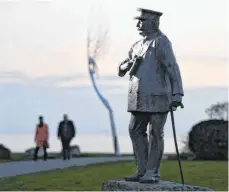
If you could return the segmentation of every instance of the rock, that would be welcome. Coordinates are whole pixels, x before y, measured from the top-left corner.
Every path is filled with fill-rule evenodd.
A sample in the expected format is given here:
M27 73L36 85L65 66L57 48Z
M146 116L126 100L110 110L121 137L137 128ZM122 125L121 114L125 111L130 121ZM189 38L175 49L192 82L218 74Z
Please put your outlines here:
M11 151L2 144L0 144L0 159L7 159L7 160L11 159Z
M75 156L80 156L81 155L80 148L78 145L72 145L74 146L70 146L70 152L72 157ZM62 154L62 149L60 154L61 156Z
M80 156L81 152L80 151L80 147L78 145L75 145L70 147L71 149L71 155L74 156Z
M189 149L196 155L195 159L202 160L227 160L228 158L228 121L213 119L211 120L203 121L193 126L190 132L189 133L189 142L188 140Z
M25 156L29 157L33 157L34 155L35 148L31 148L27 149L24 153ZM38 152L38 157L43 157L44 153L43 148L41 147Z
M159 183L153 184L147 184L136 182L127 182L124 180L108 180L110 181L105 181L102 186L102 191L215 191L211 189L210 188L197 186L189 185L183 185L178 183L166 181L160 181Z

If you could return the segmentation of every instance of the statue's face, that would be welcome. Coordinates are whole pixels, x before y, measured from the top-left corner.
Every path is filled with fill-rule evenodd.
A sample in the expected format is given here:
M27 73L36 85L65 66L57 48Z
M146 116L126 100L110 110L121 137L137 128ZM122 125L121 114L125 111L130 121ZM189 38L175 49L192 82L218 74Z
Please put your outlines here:
M150 19L139 19L137 23L137 30L138 30L140 35L145 36L150 33L157 31L159 27L159 18L155 17L155 19L151 20L153 19L148 20Z
M143 19L139 20L138 20L137 24L136 28L137 26L137 30L138 30L140 35L143 35L146 30L148 21Z

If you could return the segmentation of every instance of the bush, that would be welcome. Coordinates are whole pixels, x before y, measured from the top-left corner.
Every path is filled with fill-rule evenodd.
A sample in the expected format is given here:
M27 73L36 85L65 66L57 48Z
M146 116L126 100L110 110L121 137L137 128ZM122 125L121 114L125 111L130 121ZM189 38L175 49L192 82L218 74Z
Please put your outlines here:
M228 158L228 121L213 119L211 120L203 121L193 126L190 132L189 133L188 145L191 152L196 156L195 158L199 160L227 160Z

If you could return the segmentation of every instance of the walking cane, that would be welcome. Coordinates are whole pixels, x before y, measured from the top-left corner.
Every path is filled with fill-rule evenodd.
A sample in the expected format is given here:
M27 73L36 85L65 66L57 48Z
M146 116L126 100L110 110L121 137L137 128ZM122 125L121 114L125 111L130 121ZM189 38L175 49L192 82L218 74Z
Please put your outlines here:
M184 184L184 180L181 164L180 157L177 143L176 134L175 127L174 116L173 111L173 107L171 107L170 110L172 124L174 139L175 145L177 156L178 161L179 165L180 173L183 186ZM181 108L184 108L183 104L182 103Z

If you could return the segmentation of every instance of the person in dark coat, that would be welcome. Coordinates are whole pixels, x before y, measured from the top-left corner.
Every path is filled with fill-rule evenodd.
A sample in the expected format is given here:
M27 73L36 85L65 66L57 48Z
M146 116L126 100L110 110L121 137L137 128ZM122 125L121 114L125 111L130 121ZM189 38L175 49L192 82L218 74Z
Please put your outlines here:
M64 120L59 123L58 132L58 139L60 139L62 144L62 151L63 159L66 160L66 158L70 159L70 143L73 138L74 138L75 134L75 127L73 121L69 120L67 115L65 114L64 113L63 119Z

